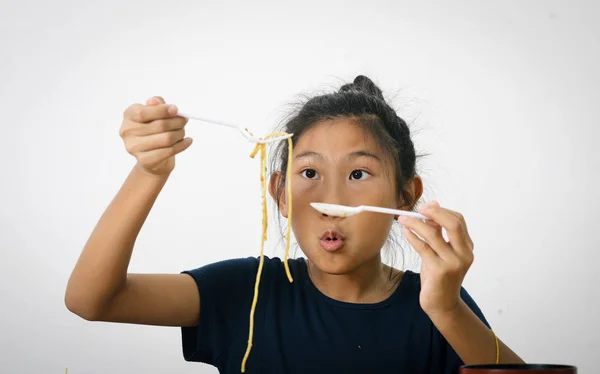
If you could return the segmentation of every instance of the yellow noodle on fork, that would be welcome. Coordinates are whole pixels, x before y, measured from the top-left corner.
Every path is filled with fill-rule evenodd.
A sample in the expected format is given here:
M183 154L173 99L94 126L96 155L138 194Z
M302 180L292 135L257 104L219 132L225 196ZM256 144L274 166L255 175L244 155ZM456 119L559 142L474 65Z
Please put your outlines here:
M250 313L249 335L247 349L242 362L241 372L244 373L246 365L252 346L254 331L254 316L258 299L260 280L264 263L264 244L267 239L267 231L268 223L266 197L266 182L267 172L266 149L266 144L262 143L258 143L250 156L252 159L260 151L260 177L262 192L262 228L261 245L259 265L256 277L253 300ZM286 248L284 258L284 266L289 282L292 283L293 279L290 272L288 262L290 243L291 229L292 207L291 183L292 165L292 156L293 146L291 138L287 138L288 144L288 159L286 176L287 188L287 196L288 222L286 236ZM276 132L265 137L265 140L277 136L290 135L285 132Z

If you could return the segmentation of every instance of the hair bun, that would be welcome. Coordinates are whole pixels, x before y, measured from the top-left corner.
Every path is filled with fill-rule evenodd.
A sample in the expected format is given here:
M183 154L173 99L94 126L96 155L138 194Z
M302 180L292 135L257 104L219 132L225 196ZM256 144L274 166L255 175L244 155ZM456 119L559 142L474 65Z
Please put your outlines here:
M381 89L375 85L373 81L367 77L363 75L359 75L354 79L353 83L346 84L341 87L339 91L341 92L356 91L365 93L369 95L374 96L380 99L384 100L383 94Z

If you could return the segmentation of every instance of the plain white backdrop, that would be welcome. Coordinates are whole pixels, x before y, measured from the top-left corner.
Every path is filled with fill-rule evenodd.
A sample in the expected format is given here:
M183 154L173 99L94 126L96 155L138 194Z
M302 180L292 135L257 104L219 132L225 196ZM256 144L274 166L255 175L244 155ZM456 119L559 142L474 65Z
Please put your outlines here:
M299 94L335 89L358 74L368 75L383 89L403 117L412 123L417 148L428 155L418 166L426 184L426 197L464 214L476 247L476 260L464 283L501 338L528 362L577 364L581 373L593 373L600 348L598 272L600 154L596 146L599 130L600 5L595 1L295 1L100 1L3 1L0 10L0 100L1 115L0 180L0 371L4 373L98 373L216 373L214 368L182 360L180 329L87 322L68 312L63 300L67 279L91 230L135 162L125 151L118 132L124 108L158 94L185 110L241 124L262 135L271 131ZM233 130L190 122L186 131L196 141L178 160L178 165L141 232L129 270L136 272L178 272L230 257L258 255L260 240L260 193L258 159L249 159L252 146ZM283 256L283 246L275 240L268 243L268 256ZM405 267L418 269L418 262L409 260Z

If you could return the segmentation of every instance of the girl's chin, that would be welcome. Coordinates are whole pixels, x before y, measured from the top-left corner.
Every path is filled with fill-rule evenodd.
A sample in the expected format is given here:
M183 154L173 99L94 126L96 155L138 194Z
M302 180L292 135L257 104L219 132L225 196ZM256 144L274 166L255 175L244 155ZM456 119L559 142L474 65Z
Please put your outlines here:
M316 270L323 273L331 275L342 275L347 274L360 265L355 259L345 256L340 253L331 253L327 252L322 249L318 250L322 253L314 254L307 253L307 256L311 265L313 266L311 270ZM318 269L314 269L315 266Z

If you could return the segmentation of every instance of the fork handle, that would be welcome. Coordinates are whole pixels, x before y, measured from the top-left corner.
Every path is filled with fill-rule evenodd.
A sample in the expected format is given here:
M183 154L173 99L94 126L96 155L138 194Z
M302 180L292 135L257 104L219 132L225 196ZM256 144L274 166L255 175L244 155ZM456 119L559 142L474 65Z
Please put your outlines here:
M197 116L183 112L179 111L177 115L183 117L199 121L218 125L223 126L234 128L238 128L238 126L211 119Z

